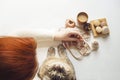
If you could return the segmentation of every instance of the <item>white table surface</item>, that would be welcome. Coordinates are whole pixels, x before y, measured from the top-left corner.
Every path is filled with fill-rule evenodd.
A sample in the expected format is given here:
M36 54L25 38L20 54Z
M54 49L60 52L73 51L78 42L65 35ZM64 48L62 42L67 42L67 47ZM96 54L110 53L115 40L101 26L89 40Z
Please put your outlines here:
M83 11L89 14L89 21L92 20L106 17L110 30L110 36L106 38L95 38L95 40L99 41L100 45L100 49L96 52L92 52L88 57L84 57L84 59L80 61L75 60L72 56L68 54L68 55L74 66L76 74L77 80L120 80L120 21L120 0L0 0L0 35L4 35L8 33L13 30L20 29L29 28L48 29L57 29L61 27L64 27L65 21L66 19L71 18L75 20L78 13ZM45 45L47 46L41 47L37 50L37 54L38 60L41 66L42 61L44 61L49 45ZM38 80L40 79L36 76L34 80Z

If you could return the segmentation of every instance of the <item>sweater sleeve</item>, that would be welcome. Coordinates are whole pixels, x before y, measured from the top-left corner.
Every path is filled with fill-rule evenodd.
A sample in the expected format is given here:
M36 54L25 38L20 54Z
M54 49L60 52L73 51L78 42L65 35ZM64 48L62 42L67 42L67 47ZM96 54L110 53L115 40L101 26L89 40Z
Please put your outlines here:
M19 29L14 31L13 31L10 33L8 33L8 36L12 36L23 37L33 37L37 42L44 41L54 41L54 38L55 30L51 30L41 29L42 30L38 29L25 29L23 30Z
M55 46L62 43L60 42L62 41L56 41L54 40L54 36L57 30L53 29L55 30L51 29L50 30L44 29L23 29L19 30L13 31L11 35L21 37L30 37L34 38L34 39L37 43L37 47L45 47L49 45L49 46L53 45L51 46Z
M33 29L35 30L30 30L22 31L15 34L21 37L32 37L37 41L54 41L54 38L55 30L47 30L43 29L41 30Z
M33 30L29 31L31 30L27 31L27 30L16 34L19 36L24 37L32 37L37 41L54 41L54 31L42 30Z

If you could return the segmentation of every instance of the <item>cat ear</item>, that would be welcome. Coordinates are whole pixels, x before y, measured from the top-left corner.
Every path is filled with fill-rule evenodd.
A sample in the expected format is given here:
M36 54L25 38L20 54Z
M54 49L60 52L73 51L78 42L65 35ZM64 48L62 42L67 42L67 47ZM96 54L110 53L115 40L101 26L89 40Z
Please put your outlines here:
M50 57L55 56L55 48L54 47L50 47L48 48L47 57Z
M60 43L57 47L59 56L62 58L67 58L66 50L64 46L61 44Z

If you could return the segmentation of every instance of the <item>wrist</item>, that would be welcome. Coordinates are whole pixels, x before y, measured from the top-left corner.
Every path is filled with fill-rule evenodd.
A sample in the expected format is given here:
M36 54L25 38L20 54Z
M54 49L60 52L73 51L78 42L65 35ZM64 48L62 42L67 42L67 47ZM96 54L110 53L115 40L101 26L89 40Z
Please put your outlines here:
M53 36L53 40L56 41L61 41L61 37L59 33L57 31Z

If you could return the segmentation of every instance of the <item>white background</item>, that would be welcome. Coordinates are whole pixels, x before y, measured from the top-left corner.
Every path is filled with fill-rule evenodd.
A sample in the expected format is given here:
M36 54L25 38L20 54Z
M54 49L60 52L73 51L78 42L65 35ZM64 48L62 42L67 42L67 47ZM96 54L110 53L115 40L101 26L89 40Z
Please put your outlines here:
M69 56L74 66L76 72L77 80L120 80L120 21L120 1L118 0L0 0L0 35L4 35L7 34L13 30L19 29L30 28L46 29L48 30L57 29L61 27L64 27L65 21L66 19L71 18L75 20L76 22L76 17L79 12L84 11L89 14L89 21L92 20L100 18L106 18L110 29L110 36L106 38L96 38L99 42L100 43L100 47L98 51L92 53L87 57L80 61L76 61L70 54ZM45 58L46 56L48 46L44 47L42 47L38 49L38 53L37 54L40 65ZM38 80L40 79L36 76L34 80Z

